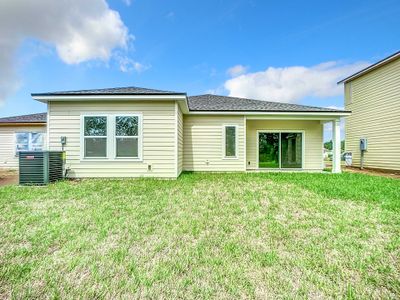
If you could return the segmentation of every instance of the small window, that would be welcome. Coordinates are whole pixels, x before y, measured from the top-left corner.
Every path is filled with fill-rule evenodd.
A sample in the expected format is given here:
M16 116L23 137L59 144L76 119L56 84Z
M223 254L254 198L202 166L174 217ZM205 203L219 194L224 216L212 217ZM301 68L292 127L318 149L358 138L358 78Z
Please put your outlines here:
M348 82L346 85L346 91L345 95L346 97L345 101L346 99L346 104L351 104L352 102L352 95L353 97L352 92L353 92L352 89L352 82Z
M225 126L224 130L224 134L225 138L224 139L225 143L224 148L224 154L226 158L236 158L237 154L237 146L236 148L237 143L237 139L236 135L237 127L235 126Z
M116 116L115 121L115 128L116 158L139 158L139 116Z
M89 158L98 157L107 157L107 116L84 116L84 156Z
M43 150L44 146L44 140L43 133L37 132L20 132L16 133L16 152L23 151L39 151Z

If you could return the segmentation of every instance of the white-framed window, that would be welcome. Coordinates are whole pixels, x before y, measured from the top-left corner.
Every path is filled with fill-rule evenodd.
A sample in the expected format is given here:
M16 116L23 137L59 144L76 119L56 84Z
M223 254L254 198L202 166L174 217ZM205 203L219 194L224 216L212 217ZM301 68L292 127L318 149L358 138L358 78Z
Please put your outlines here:
M15 137L16 153L17 153L21 151L40 151L44 149L44 133L40 132L17 132L15 133Z
M84 158L106 158L107 156L107 116L83 116L83 136Z
M119 159L140 160L142 152L141 150L142 144L142 121L141 114L131 114L118 113L114 114L86 114L81 116L81 159Z
M120 115L115 117L115 158L139 158L139 135L140 117L137 115Z
M237 125L224 125L223 128L223 154L224 158L237 158L237 148L238 143L237 138Z
M352 92L353 94L352 82L349 82L345 84L346 93L345 94L346 98L345 99L347 105L352 104L352 99L353 101L352 96L353 98Z

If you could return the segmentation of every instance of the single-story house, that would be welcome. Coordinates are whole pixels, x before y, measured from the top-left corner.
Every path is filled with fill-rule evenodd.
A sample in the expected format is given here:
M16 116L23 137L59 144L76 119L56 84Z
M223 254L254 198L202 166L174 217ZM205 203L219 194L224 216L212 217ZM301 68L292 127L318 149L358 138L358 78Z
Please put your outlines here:
M323 158L323 124L329 122L333 124L334 145L333 172L340 173L340 118L349 115L349 111L223 96L211 95L188 96L184 93L132 87L44 93L31 94L34 99L47 104L47 120L46 145L49 150L66 150L66 165L69 177L77 178L86 177L152 177L177 178L182 171L253 171L257 170L304 171L322 171L324 167Z
M354 166L361 166L361 159L363 153L363 166L367 168L394 170L400 170L400 140L399 136L400 130L400 51L342 80L338 83L344 83L345 99L345 109L354 112L346 118L346 151L352 153ZM362 152L360 148L360 139L366 140L366 150Z
M46 125L47 113L37 113L39 114L34 114L12 117L0 118L0 167L14 169L18 167L18 151L29 150L41 150L46 149Z

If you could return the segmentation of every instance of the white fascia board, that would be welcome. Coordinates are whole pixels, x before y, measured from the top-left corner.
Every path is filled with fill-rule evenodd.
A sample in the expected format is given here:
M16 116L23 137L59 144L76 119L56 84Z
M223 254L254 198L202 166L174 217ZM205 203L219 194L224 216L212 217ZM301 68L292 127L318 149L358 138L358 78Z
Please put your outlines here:
M178 99L177 102L183 114L188 114L189 112L188 104L187 101L186 97L183 99Z
M247 119L259 119L263 117L268 118L274 117L278 119L283 118L281 119L286 119L289 117L306 118L313 117L317 119L326 118L334 118L348 116L352 114L349 112L286 112L288 113L282 112L245 112L247 111L239 112L231 112L227 111L223 112L205 112L192 111L188 113L191 115L243 115L247 116Z
M92 101L115 100L123 100L121 101L130 100L145 100L143 101L152 100L183 100L186 102L186 95L67 95L55 96L47 95L45 96L32 96L32 98L38 101L45 103L49 101Z
M110 100L129 101L133 100L144 101L177 101L183 113L185 114L189 112L186 95L74 95L50 96L32 96L32 98L36 100L41 102L46 103L50 101L105 101Z

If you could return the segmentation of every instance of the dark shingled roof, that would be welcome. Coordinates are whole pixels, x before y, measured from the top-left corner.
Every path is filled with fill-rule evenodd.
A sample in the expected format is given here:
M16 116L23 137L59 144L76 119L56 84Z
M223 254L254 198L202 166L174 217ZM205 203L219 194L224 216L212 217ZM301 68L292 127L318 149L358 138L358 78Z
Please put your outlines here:
M346 112L341 110L326 108L285 103L249 99L243 98L222 96L207 94L205 95L193 96L187 97L188 103L189 111L218 112L234 112L232 111L241 112L309 112ZM96 89L88 90L64 91L57 92L39 93L32 94L33 97L38 96L71 96L78 95L82 96L99 95L182 95L186 96L186 93L182 93L144 88L136 87L119 87L117 88Z
M186 93L175 92L171 91L167 91L151 89L136 87L120 87L116 88L95 89L87 90L64 91L52 92L40 93L36 93L30 94L33 96L53 96L76 95L186 95Z
M215 112L222 111L234 111L241 112L239 111L258 112L344 112L343 110L301 105L285 103L273 102L234 97L222 96L207 94L205 95L192 96L188 97L188 105L190 111L205 111L203 112L211 111Z
M47 121L47 113L38 113L34 114L24 115L19 116L7 117L0 118L0 124L3 123L46 123Z

